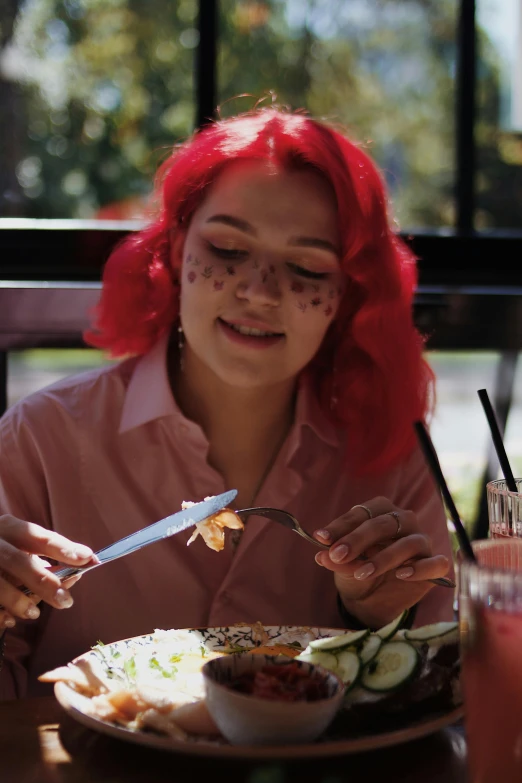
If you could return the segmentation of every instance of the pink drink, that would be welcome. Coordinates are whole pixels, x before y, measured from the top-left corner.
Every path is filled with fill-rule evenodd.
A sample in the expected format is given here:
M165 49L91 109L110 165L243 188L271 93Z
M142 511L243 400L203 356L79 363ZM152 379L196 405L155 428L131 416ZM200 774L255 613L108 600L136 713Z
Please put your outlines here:
M459 609L461 630L462 680L466 714L465 718L471 783L522 783L522 537L499 536L498 538L473 542L473 549L479 565L460 560L459 575Z
M472 619L477 623L470 640L466 640L462 676L466 709L466 727L471 775L469 783L522 783L522 607L518 607L518 613L513 613L479 605L472 608Z

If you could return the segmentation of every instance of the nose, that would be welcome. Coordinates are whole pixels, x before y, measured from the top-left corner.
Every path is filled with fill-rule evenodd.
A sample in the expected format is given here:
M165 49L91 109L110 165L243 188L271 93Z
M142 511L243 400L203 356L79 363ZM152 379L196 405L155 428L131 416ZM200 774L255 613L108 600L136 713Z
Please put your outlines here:
M257 304L263 306L279 306L281 299L281 292L276 267L269 263L265 263L254 261L244 272L238 282L237 291L238 298L246 300L253 304Z

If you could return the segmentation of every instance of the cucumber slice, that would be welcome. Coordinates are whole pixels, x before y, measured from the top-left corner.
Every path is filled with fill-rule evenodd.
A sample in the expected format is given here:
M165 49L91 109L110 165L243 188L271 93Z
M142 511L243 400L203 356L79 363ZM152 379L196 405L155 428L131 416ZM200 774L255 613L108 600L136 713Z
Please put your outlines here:
M401 627L406 619L408 614L408 610L404 610L400 615L388 624L375 632L383 641L390 639Z
M337 671L337 657L329 652L313 651L308 647L304 652L296 656L296 660L304 661L312 664L319 665L336 673Z
M366 629L358 631L350 632L340 635L331 637L326 637L314 640L309 643L309 647L313 650L339 650L346 647L359 645L370 633L369 629Z
M358 655L354 652L350 650L344 650L339 653L337 657L337 664L335 672L342 680L345 685L346 692L348 692L358 681L362 668L362 664Z
M362 664L364 665L370 662L375 656L379 650L383 642L380 636L376 634L369 634L364 641L362 647L359 652Z
M419 653L413 645L404 641L390 641L383 644L374 659L364 668L361 679L362 685L370 691L383 692L393 690L403 685L411 679L416 672L420 659Z
M459 639L459 630L457 622L440 622L433 624L424 626L414 629L405 631L405 639L413 643L427 643L431 646L433 643L438 644L456 643Z

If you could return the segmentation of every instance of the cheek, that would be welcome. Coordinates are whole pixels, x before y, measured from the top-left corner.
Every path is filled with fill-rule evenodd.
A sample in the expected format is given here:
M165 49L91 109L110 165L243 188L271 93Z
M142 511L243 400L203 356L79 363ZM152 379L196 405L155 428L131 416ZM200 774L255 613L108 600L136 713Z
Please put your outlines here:
M208 260L202 260L195 254L188 252L184 258L182 268L182 287L193 288L200 294L223 291L225 287L229 287L234 279L236 271L232 265L218 261L209 263Z
M295 280L289 285L289 299L292 306L297 310L311 327L313 323L326 329L336 313L339 305L340 297L340 287L337 281L333 282L329 280L309 282L303 282Z

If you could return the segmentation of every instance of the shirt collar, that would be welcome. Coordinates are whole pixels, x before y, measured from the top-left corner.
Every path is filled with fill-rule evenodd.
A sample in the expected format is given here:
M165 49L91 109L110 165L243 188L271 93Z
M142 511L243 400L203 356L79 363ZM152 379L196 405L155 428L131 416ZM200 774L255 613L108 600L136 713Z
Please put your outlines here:
M170 335L167 331L158 341L149 352L137 360L126 391L120 423L119 432L123 433L159 418L179 414L179 410L172 395L167 372L167 349Z
M340 444L339 431L333 421L322 409L315 393L311 381L304 372L299 381L296 405L295 425L299 432L302 428L307 427L313 431L318 438L329 445L337 448Z
M159 418L169 416L182 416L171 391L167 370L167 351L170 335L167 331L158 341L149 352L137 360L127 388L118 432L123 433ZM319 439L328 444L335 447L339 446L339 433L334 423L322 409L313 390L310 380L303 374L299 382L296 404L296 410L294 430L300 442L301 429L307 427L312 430Z

